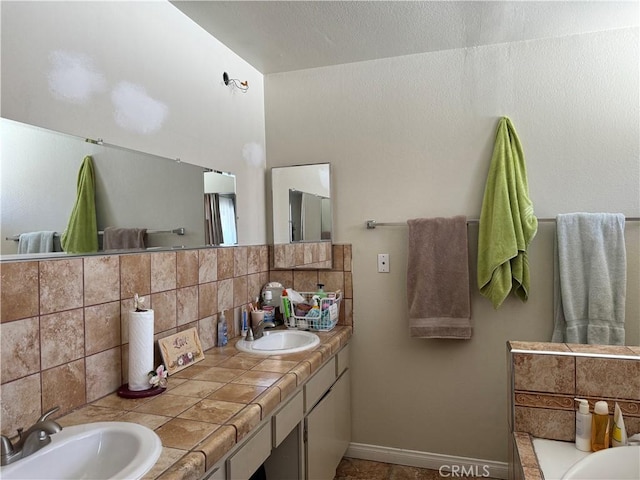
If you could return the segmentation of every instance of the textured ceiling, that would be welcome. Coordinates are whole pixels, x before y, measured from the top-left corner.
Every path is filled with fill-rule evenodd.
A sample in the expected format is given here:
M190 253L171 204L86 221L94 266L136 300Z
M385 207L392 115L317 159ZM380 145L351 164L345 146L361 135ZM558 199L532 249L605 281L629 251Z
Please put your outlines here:
M541 38L556 37L639 25L639 1L610 2L606 1L530 2L524 1L306 1L180 1L171 2L203 28L263 74L274 73L419 53Z

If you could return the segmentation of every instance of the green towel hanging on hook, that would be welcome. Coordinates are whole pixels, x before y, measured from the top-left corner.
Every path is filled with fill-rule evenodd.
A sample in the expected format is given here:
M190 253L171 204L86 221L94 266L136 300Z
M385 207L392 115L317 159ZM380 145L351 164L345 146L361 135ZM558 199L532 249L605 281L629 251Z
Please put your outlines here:
M87 155L83 161L78 174L77 185L77 197L66 229L61 238L61 245L64 251L68 253L89 253L98 251L97 225L95 201L95 178L92 157Z
M529 194L525 158L520 141L510 118L504 117L499 120L491 163L485 189L480 219L478 246L478 266L477 277L480 293L491 301L495 309L500 306L512 290L523 302L528 299L530 280L527 250L537 231L537 222Z

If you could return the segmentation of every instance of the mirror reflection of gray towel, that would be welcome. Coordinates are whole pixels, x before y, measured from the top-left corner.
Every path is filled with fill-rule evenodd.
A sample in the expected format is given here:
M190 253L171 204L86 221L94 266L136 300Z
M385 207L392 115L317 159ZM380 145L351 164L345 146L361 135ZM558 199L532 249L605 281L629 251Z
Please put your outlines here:
M624 345L625 341L626 255L624 236L625 217L621 214L605 213L573 213L558 215L556 219L556 229L554 281L554 329L551 342L560 342L584 344Z
M145 248L144 240L146 232L146 228L127 228L105 227L103 235L103 250L130 249Z
M24 233L19 235L18 252L19 254L32 253L37 253L54 252L54 241L55 231L40 231L38 232L34 232Z
M407 291L410 331L411 337L430 338L470 339L472 335L472 327L470 321L470 297L466 216L459 216L451 218L440 218L408 220L409 230L409 238L407 278Z

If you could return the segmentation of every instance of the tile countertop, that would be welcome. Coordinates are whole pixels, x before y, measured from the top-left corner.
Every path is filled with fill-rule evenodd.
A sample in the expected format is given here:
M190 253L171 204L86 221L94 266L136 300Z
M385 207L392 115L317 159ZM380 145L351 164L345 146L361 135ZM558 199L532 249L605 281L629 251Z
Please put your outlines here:
M227 347L207 349L204 360L170 376L167 391L157 396L143 399L124 399L114 393L84 406L56 420L63 426L102 421L125 421L142 424L154 430L162 440L163 450L160 459L143 479L175 480L198 479L227 453L284 400L348 342L352 333L352 328L339 326L328 332L316 332L322 341L319 346L309 351L277 356L259 356L240 352L234 347L239 338L232 339Z

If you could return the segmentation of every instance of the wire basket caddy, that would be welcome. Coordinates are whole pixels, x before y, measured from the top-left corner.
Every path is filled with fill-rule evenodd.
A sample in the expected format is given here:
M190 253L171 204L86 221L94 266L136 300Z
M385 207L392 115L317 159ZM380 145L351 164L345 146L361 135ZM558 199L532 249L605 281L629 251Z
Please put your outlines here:
M327 292L327 297L319 299L320 316L316 316L312 313L312 309L302 315L295 313L301 313L299 305L291 301L291 315L284 320L287 328L292 329L318 331L329 331L337 325L339 318L340 304L342 297L342 293ZM318 294L315 292L297 292L305 298L306 303L313 305L312 297Z

